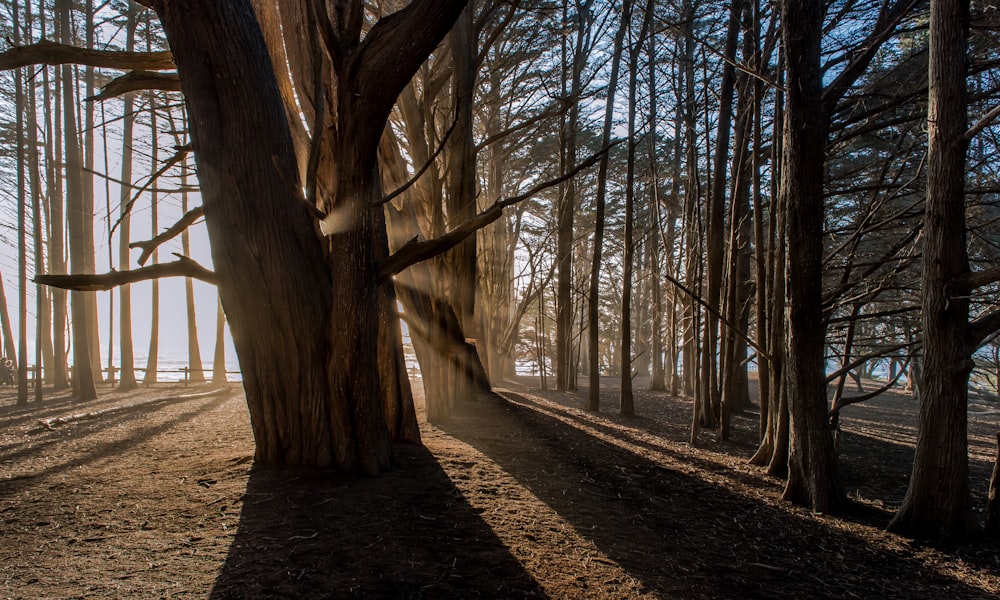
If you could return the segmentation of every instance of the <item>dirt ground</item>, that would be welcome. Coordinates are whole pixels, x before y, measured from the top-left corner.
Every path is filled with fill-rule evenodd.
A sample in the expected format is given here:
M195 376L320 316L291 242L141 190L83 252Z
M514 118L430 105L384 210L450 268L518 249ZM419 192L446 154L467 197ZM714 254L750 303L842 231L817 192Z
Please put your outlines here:
M162 386L126 394L105 391L97 402L74 405L65 394L48 393L43 403L16 408L10 388L0 389L0 598L997 598L1000 593L1000 541L986 540L955 546L936 546L887 534L883 529L903 497L912 458L916 402L894 393L844 410L839 464L856 508L841 518L818 516L778 501L782 483L746 463L755 446L757 415L751 411L735 417L733 441L721 442L703 432L698 448L686 444L691 402L657 393L638 392L635 418L619 418L614 383L609 379L599 416L579 410L587 389L571 394L537 390L534 381L505 382L496 395L462 407L446 427L422 425L425 447L398 447L396 468L382 477L357 480L302 470L251 469L252 439L240 390ZM998 404L974 403L970 410L971 482L977 506L983 505L1000 423Z

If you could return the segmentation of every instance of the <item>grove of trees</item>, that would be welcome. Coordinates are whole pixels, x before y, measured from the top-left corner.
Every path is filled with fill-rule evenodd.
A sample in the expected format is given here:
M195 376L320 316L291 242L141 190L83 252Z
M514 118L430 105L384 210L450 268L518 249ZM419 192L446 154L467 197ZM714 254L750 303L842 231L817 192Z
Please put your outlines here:
M7 181L3 215L17 232L18 341L1 292L5 354L18 357L20 401L27 402L28 364L56 388L70 385L81 400L96 395L101 361L94 293L118 287L120 386L136 386L129 283L178 275L215 284L237 350L259 463L305 465L376 474L392 466L394 442L420 443L404 348L404 330L419 368L430 421L446 421L454 408L516 374L537 375L541 385L568 391L587 381L587 410L599 411L601 376L619 378L621 414L634 415L633 382L692 398L691 444L727 438L733 413L749 406L754 377L760 409L760 445L751 462L787 480L783 498L819 512L837 512L848 503L837 469L834 435L841 410L895 386L907 386L921 406L911 487L890 528L913 535L960 538L976 529L968 483L967 408L970 385L995 394L1000 383L997 237L1000 92L996 12L989 4L959 0L641 0L278 0L8 1L0 3L10 47L0 54L4 92L1 169ZM175 260L160 261L158 248L203 221L211 240L211 257L193 256L185 242ZM116 239L115 269L97 272L94 231ZM36 356L27 356L27 290L35 290ZM161 224L155 211L164 197L184 198L179 220ZM149 236L131 227L139 205L153 216ZM94 163L99 147L120 157L118 173ZM860 391L860 379L879 377L880 390ZM94 202L109 199L101 223Z

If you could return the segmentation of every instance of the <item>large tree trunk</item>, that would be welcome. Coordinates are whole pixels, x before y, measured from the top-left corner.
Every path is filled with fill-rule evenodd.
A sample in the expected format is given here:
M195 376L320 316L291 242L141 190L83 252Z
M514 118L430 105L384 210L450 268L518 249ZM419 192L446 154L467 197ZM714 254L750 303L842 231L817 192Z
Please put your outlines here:
M925 208L921 283L922 299L923 358L917 445L910 484L902 505L889 527L893 531L947 538L963 537L977 525L972 513L968 477L967 419L968 377L974 365L971 359L968 295L949 291L956 279L969 273L966 239L965 199L966 125L966 64L969 0L932 0L930 22L927 195Z
M821 0L785 0L782 9L783 38L788 78L785 113L785 144L780 193L787 215L785 234L788 246L787 328L786 333L786 378L790 417L790 441L789 472L783 498L821 512L835 511L845 502L836 468L832 440L827 424L827 406L824 353L825 328L822 307L822 276L824 203L823 183L826 129L821 111L817 110L822 96L822 75L820 57L824 4Z
M376 261L388 251L381 210L373 210L382 196L376 151L392 103L420 64L443 37L464 6L464 1L416 0L403 11L379 21L360 42L361 4L351 3L334 28L341 39L335 62L336 85L327 115L332 134L324 142L334 173L326 175L333 189L324 189L324 239L300 192L298 166L284 106L263 38L249 1L161 0L153 3L164 24L185 92L219 289L241 365L259 462L299 464L376 473L390 466L394 429L388 422L383 377L400 378L401 360L380 360L379 342L390 339L380 322L386 320L389 293L377 279Z

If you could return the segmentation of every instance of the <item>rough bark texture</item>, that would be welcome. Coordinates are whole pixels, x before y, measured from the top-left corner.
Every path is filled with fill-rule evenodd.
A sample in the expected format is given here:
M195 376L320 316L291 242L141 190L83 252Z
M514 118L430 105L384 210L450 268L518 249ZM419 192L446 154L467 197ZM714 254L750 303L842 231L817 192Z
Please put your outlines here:
M239 357L257 446L256 459L264 463L349 464L356 455L348 443L335 446L330 434L339 423L326 405L325 365L328 316L324 310L331 298L330 280L313 225L292 184L297 178L290 136L267 53L248 4L241 2L159 2L157 8L177 60L191 120L191 128L219 288Z
M376 473L390 466L392 436L399 432L386 421L392 410L382 368L399 377L400 355L379 355L379 341L392 339L383 322L392 306L377 277L376 262L387 253L384 220L372 207L382 197L376 150L391 106L414 72L446 33L466 3L452 0L416 0L402 10L379 20L361 41L361 2L338 6L330 15L327 45L333 61L336 84L328 90L334 101L327 107L331 136L326 139L332 173L324 190L326 249L300 191L298 166L284 106L266 46L249 1L163 0L153 3L162 20L176 60L191 117L191 127L220 293L240 360L259 462L325 466Z
M964 192L966 149L966 62L969 4L967 0L932 0L930 23L927 189L924 223L921 287L922 295L923 364L921 373L919 425L913 470L908 491L889 529L910 534L949 538L962 537L975 527L968 482L967 414L968 378L972 369L968 295L951 293L952 282L968 273Z
M786 371L790 421L789 473L783 498L821 512L835 511L845 500L836 469L832 440L827 427L827 405L824 362L824 332L822 308L822 278L824 198L822 187L826 129L822 115L816 108L822 96L822 72L820 68L820 51L824 6L822 0L785 0L782 9L783 38L788 76L786 103L785 147L780 190L787 212L786 235L788 247L788 286L787 290Z

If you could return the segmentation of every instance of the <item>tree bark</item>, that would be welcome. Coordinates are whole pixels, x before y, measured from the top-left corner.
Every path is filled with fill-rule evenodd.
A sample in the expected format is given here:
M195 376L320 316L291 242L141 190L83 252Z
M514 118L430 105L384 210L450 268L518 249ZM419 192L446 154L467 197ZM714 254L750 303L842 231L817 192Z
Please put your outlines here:
M378 283L377 262L386 252L383 219L371 209L383 198L376 152L391 105L415 71L446 33L466 3L452 0L416 0L401 11L378 20L361 41L361 3L354 2L331 15L328 48L333 57L336 85L327 115L332 135L325 141L334 172L332 195L323 198L325 238L321 236L300 191L298 166L284 107L266 47L249 1L161 0L153 3L163 22L178 68L191 117L191 127L219 288L241 365L259 462L298 464L376 473L390 466L392 436L381 377L399 377L397 360L392 373L382 373L378 343L388 292Z
M598 412L600 404L600 378L599 315L600 273L603 250L606 196L609 158L606 153L600 160L595 205L595 225L593 259L591 265L588 312L588 330L589 386L585 409L591 411ZM613 124L614 104L624 43L624 38L632 12L632 0L623 0L619 27L614 39L611 72L609 81L602 134L602 147L606 147L610 142Z
M970 343L968 294L952 293L953 283L970 273L966 243L965 182L967 107L966 95L969 0L932 0L930 20L927 190L924 219L921 289L921 308L924 352L921 374L917 442L912 474L907 493L889 528L895 532L944 538L962 538L977 526L972 512L968 478L967 418L968 378L974 365L971 356L974 346Z
M119 269L126 269L130 263L130 244L131 222L130 211L126 210L130 195L130 186L132 178L134 110L134 95L129 93L124 96L123 115L123 142L120 192L119 259ZM132 331L132 312L131 289L128 284L119 288L120 298L120 343L121 365L119 389L123 391L131 390L138 387L134 367L134 351ZM128 8L126 31L126 51L134 51L137 22L137 11L134 4L130 4Z
M88 272L85 256L86 247L83 218L84 204L83 175L75 109L74 80L71 66L63 64L62 71L63 112L65 151L68 229L71 270L82 274ZM89 323L89 313L86 292L75 291L70 293L73 348L73 368L72 383L74 400L87 401L97 397L91 351L92 347ZM59 12L61 33L65 43L69 43L70 29L70 4L68 0L59 0L56 7Z
M788 245L786 359L786 378L790 417L790 439L789 472L782 498L823 513L836 511L846 501L836 468L832 442L828 428L824 354L825 332L822 304L822 278L824 202L823 183L826 129L823 116L817 108L822 97L822 75L820 57L824 4L821 0L785 0L782 7L782 33L788 82L785 111L785 143L780 192L787 215L785 234Z

